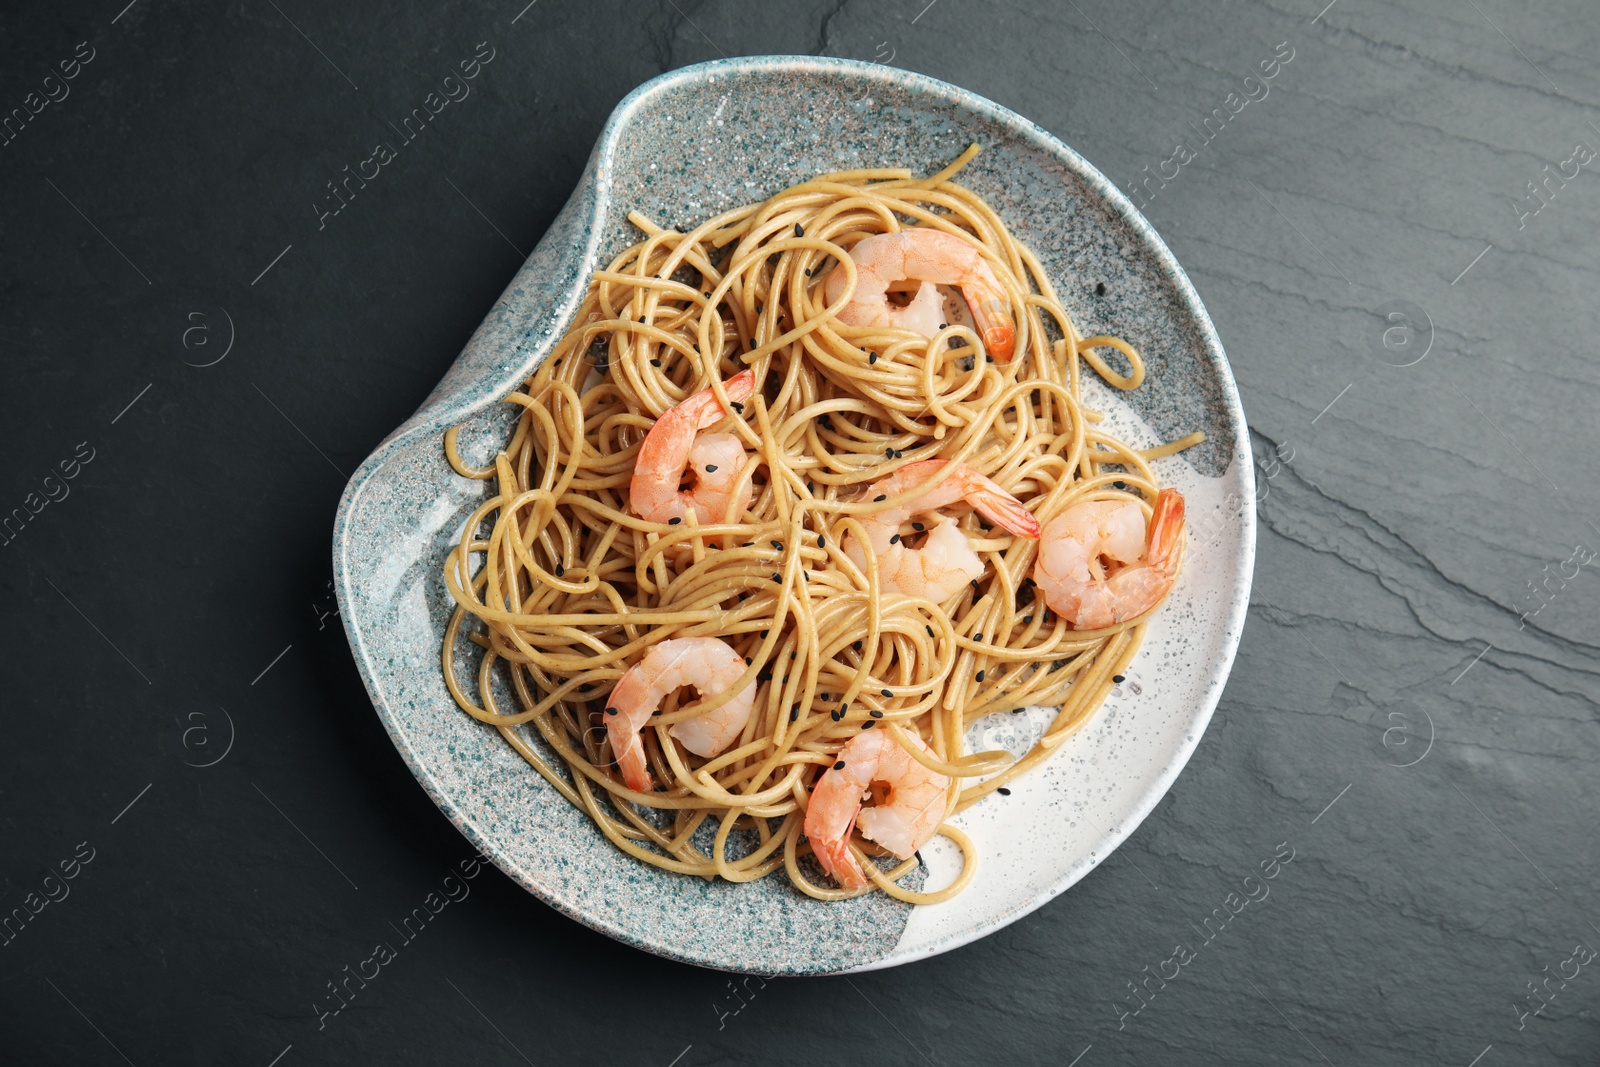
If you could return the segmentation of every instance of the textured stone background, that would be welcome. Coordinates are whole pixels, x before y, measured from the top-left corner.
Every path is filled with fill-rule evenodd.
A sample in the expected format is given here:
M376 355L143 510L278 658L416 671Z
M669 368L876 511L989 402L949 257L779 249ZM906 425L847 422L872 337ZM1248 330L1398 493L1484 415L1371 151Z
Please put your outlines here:
M4 656L0 658L0 911L19 906L84 841L94 857L0 953L0 1061L33 1064L567 1063L1188 1064L1588 1064L1599 1058L1600 961L1570 977L1575 944L1600 945L1593 895L1597 672L1596 499L1595 239L1600 191L1588 170L1517 211L1527 185L1600 138L1600 25L1592 5L1488 0L1232 2L1214 5L888 0L750 6L727 0L327 5L291 0L213 4L73 0L0 15L0 110L18 107L83 40L95 57L0 153L2 512L67 488L0 551ZM433 386L568 193L604 117L622 94L659 71L723 54L811 52L889 62L962 84L1036 119L1124 185L1157 166L1283 42L1295 51L1271 86L1150 200L1148 213L1193 276L1228 348L1252 424L1264 495L1252 611L1227 694L1188 771L1132 841L1063 898L979 944L885 974L777 982L735 1001L726 978L632 952L560 917L488 870L321 1029L313 1007L467 852L414 783L374 718L330 609L328 528L344 476ZM314 207L326 186L485 40L495 51L474 89L322 229ZM1139 1012L1132 990L1281 844L1294 861ZM93 453L65 488L42 481L60 462Z

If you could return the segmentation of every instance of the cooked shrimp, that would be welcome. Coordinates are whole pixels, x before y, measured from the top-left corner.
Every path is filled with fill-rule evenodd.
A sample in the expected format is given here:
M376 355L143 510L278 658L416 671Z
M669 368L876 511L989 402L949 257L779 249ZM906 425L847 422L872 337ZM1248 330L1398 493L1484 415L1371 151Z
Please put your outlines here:
M921 548L909 549L899 537L899 528L916 515L927 515L958 501L971 505L996 524L1017 535L1032 539L1040 536L1039 522L1014 496L964 463L957 463L957 469L943 481L901 505L861 517L878 564L880 589L943 603L984 572L984 564L954 521L939 515ZM935 475L949 460L933 459L912 463L871 485L864 495L867 500L904 493ZM864 547L853 537L846 537L843 547L847 556L865 571Z
M748 505L751 491L748 482L739 488L740 475L746 454L742 440L735 434L700 434L728 415L709 388L691 396L663 414L650 429L637 455L629 493L630 509L642 518L657 522L670 522L692 511L698 524L722 522L730 501L738 494L733 511L736 522ZM754 392L754 373L748 369L723 383L729 402L738 403L748 399ZM695 481L689 489L680 488L687 470L692 467Z
M626 785L636 791L650 791L652 782L640 733L666 697L683 686L693 686L702 698L716 696L736 683L747 665L727 643L713 637L668 639L650 647L641 659L619 678L607 700L606 717L607 734ZM690 751L701 756L713 756L724 750L740 735L752 712L756 686L753 682L717 709L670 726L668 733Z
M838 312L839 321L855 326L896 326L932 338L943 323L942 301L935 284L956 286L967 303L989 354L998 360L1009 361L1014 348L1015 326L1007 293L974 243L940 230L919 227L899 232L873 235L860 240L848 253L857 269L857 284L850 300ZM892 307L885 298L889 285L902 279L920 282L915 299L905 308ZM830 306L844 293L848 278L841 264L826 278L825 297Z
M1085 501L1069 508L1045 524L1033 577L1048 605L1077 630L1100 629L1136 618L1154 608L1169 592L1177 574L1184 523L1184 499L1178 491L1169 488L1159 491L1148 526L1137 501Z
M810 796L803 829L821 866L845 888L864 888L871 882L847 846L853 828L858 826L863 836L905 860L933 837L946 814L949 778L921 765L886 730L873 730L857 734L840 749L831 768L823 773ZM919 737L906 735L923 753L931 750ZM880 798L868 808L861 806L869 794ZM887 787L880 794L878 784Z

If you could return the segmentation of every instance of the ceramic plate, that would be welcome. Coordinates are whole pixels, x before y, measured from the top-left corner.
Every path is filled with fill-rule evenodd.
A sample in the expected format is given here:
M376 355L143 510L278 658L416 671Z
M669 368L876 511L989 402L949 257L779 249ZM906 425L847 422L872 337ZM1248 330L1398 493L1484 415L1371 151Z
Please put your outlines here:
M1244 622L1254 550L1253 484L1243 411L1220 342L1189 280L1150 225L1097 169L1034 123L956 86L889 67L826 58L768 57L717 61L673 71L636 89L614 111L568 204L425 404L361 465L343 495L334 530L334 565L342 618L375 709L419 782L469 841L537 897L595 929L653 953L705 966L772 975L846 972L896 965L965 944L1038 908L1099 865L1151 810L1186 764L1220 696ZM442 457L441 434L460 423L466 458L483 462L505 439L512 406L496 403L531 373L568 326L593 270L638 238L624 217L635 208L662 224L684 227L823 171L896 165L931 174L974 141L984 152L961 175L1040 256L1067 308L1084 332L1118 334L1142 349L1150 368L1147 383L1129 395L1090 390L1120 434L1144 447L1203 428L1207 444L1157 464L1158 475L1187 497L1191 533L1187 565L1131 668L1104 707L1047 765L956 818L981 850L977 879L955 901L911 907L877 894L842 903L819 903L794 890L780 874L743 886L668 874L619 853L493 731L456 710L440 676L439 646L451 608L441 563L486 486L455 476ZM1035 708L975 723L972 747L1026 749L1050 721L1051 709ZM939 838L916 877L929 889L951 878L958 854Z

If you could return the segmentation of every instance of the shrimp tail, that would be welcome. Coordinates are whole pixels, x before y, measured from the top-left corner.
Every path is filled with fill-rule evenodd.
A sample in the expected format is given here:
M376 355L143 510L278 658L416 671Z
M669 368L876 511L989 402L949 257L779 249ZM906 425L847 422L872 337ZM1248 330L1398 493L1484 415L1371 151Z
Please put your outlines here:
M653 780L648 765L643 739L640 732L650 714L648 687L641 666L635 665L623 674L608 697L605 718L606 729L616 763L628 788L640 792L649 792L653 787Z
M639 734L632 734L623 742L623 746L615 752L616 763L628 788L637 792L650 792L653 787L653 779L648 767L648 763L642 738Z
M1037 519L1020 501L986 476L974 472L970 477L973 484L966 499L985 517L1013 534L1029 539L1036 540L1041 536L1042 528Z
M1010 362L1013 357L1016 328L1011 316L1008 301L994 297L972 306L975 321L980 327L987 352L1000 362Z
M818 861L827 873L833 876L843 889L863 888L869 884L869 879L849 849L849 841L855 828L856 818L852 817L842 837L835 841L824 841L817 838L808 838Z
M1164 488L1158 494L1149 526L1146 557L1151 566L1168 573L1176 567L1179 547L1185 524L1185 501L1178 489Z

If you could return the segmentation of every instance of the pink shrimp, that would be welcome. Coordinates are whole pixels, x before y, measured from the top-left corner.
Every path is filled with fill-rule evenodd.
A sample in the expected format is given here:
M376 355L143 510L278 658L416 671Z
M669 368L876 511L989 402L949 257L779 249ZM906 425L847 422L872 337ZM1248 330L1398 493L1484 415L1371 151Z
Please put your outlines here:
M729 415L709 388L691 396L663 414L650 429L638 452L629 490L629 508L643 519L663 523L682 518L691 511L699 524L722 522L731 501L736 522L748 505L751 492L749 483L739 484L746 453L741 439L735 434L700 434ZM754 371L746 370L723 383L729 402L737 404L754 395ZM688 489L679 488L689 467L694 471L694 484Z
M974 242L934 228L919 227L862 238L848 253L857 270L857 284L851 298L838 312L838 320L850 326L895 326L932 338L943 323L942 302L935 284L951 285L959 289L973 316L989 355L1004 362L1012 357L1016 329L1008 295ZM905 308L892 307L885 298L888 286L903 279L920 282L915 299ZM848 280L844 266L836 266L826 280L825 298L831 306L843 293Z
M1177 575L1184 524L1184 499L1178 491L1169 488L1159 491L1147 529L1142 509L1136 501L1093 500L1077 503L1049 521L1043 530L1033 578L1049 606L1077 630L1100 629L1131 620L1153 609L1170 591Z
M821 866L845 888L863 888L871 882L847 846L853 829L859 826L862 835L902 859L909 858L935 835L946 814L949 779L917 762L886 729L858 733L837 752L834 764L819 778L808 803L803 829ZM863 808L863 802L879 783L888 787L878 802ZM931 751L915 734L906 735L922 753Z
M608 699L606 710L607 735L626 784L635 791L650 791L653 783L640 733L665 698L683 686L693 686L703 698L718 695L735 684L747 666L730 645L714 637L668 639L650 647L641 659L618 679ZM674 724L667 732L687 749L700 756L714 756L728 747L742 732L752 712L756 686L753 682L717 709Z
M1007 531L1031 539L1041 536L1039 522L1014 496L963 462L939 484L898 506L860 517L878 562L880 590L944 602L984 572L984 564L953 520L939 515L922 548L910 549L901 540L900 527L917 515L926 515L951 504L964 501ZM866 501L904 493L930 478L951 461L932 459L912 463L871 485L864 494ZM865 549L854 537L845 538L843 552L863 570L866 566Z

